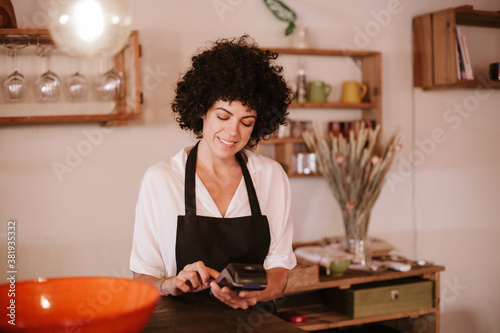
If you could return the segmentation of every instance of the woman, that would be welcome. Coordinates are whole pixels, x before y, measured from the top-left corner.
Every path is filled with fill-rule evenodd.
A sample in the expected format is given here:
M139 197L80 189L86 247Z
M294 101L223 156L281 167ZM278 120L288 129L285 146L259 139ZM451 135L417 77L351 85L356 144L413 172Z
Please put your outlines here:
M183 149L174 157L159 162L148 169L142 182L137 205L131 266L135 278L153 283L162 295L177 295L209 289L216 298L234 308L247 308L259 302L271 301L283 294L288 278L288 271L297 264L291 247L293 232L290 211L290 190L287 176L277 162L244 149L253 147L263 138L275 132L281 124L285 124L286 109L292 98L292 94L281 74L282 68L273 64L277 56L274 52L260 50L247 35L234 40L220 39L211 48L192 57L192 66L177 84L176 95L172 107L181 128L192 131L200 140L195 146ZM263 264L267 271L268 286L262 291L234 291L226 287L220 288L213 280L226 265L233 262Z

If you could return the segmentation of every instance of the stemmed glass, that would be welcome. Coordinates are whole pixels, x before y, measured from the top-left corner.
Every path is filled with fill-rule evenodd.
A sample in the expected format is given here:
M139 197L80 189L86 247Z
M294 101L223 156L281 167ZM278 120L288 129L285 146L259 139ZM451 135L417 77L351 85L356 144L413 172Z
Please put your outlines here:
M3 46L9 49L14 59L14 72L9 75L3 82L2 91L3 89L4 100L7 102L11 102L15 103L24 101L27 88L26 78L18 71L18 54L20 49L25 47L29 45L29 38L28 43L24 45L19 45L15 43L10 44L6 44L4 40Z
M87 99L88 93L88 86L86 78L80 73L79 64L79 60L73 58L73 65L75 68L74 74L70 77L67 83L67 91L70 101L83 101Z
M37 102L55 102L59 100L61 93L61 81L59 77L53 72L49 68L50 56L53 46L44 46L38 45L37 49L37 53L43 60L43 69L42 67L43 74L39 77L35 83L35 94Z
M99 99L105 101L119 100L123 97L124 87L123 82L124 78L122 72L115 69L116 68L111 68L104 73L100 75L95 85L96 92ZM107 63L112 62L109 59ZM108 63L108 68L111 66ZM101 61L101 67L103 64Z

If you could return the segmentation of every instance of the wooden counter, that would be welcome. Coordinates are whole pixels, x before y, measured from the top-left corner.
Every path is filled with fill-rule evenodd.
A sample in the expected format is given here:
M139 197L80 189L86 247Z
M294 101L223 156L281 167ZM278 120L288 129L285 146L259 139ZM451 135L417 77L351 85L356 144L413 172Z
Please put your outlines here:
M152 316L143 332L147 333L158 332L186 333L191 332L215 332L219 333L226 332L276 332L291 333L304 331L285 321L275 316L256 308L251 308L246 310L238 309L233 309L222 303L214 297L205 292L201 293L185 294L177 297L167 296L161 298Z

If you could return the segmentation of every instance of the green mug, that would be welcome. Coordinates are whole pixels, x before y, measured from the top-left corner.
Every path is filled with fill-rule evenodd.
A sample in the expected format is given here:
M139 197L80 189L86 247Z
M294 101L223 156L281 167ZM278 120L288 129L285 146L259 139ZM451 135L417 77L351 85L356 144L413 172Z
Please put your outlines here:
M322 81L312 81L309 83L308 98L308 102L319 103L324 103L326 102L329 95L331 93L332 87L330 84L327 84Z

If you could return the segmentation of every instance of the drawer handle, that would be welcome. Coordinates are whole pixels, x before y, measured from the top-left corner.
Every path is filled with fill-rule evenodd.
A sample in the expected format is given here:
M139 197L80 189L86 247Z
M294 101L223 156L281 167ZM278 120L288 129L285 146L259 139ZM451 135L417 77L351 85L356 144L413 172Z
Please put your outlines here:
M391 290L390 295L391 293L391 301L394 301L398 300L399 296L399 291L397 290Z

